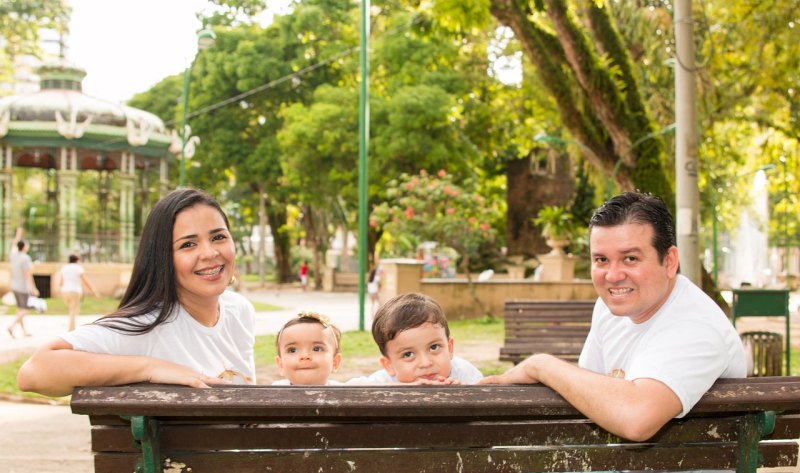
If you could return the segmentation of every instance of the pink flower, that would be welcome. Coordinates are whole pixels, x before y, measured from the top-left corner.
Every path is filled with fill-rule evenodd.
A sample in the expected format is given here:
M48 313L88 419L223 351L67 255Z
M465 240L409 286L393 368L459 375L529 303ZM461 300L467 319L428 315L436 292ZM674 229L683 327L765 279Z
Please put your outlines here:
M407 207L405 211L405 213L406 217L410 219L413 218L414 214L414 209L411 207Z
M370 219L369 221L369 225L372 227L376 227L378 226L378 222L374 219Z
M481 230L485 230L490 226L486 223L481 223L480 226Z
M445 195L450 195L452 191L453 190L449 187L451 186L446 186L445 185L444 190Z
M453 208L447 208L446 210L446 214L450 215L455 213L455 209Z
M425 169L421 169L419 173L422 177L423 176L427 175L427 171Z
M469 223L473 223L477 222L477 219L474 217L469 217L468 221Z
M437 174L440 178L444 178L447 174L445 170L444 169L440 169Z

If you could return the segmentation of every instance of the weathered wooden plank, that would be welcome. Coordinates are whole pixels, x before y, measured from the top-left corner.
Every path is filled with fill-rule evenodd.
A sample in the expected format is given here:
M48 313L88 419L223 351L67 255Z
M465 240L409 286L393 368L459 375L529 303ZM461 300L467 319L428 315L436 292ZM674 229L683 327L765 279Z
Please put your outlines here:
M574 449L532 452L524 451L486 449L478 452L438 451L372 452L302 452L211 452L202 454L178 453L165 459L164 466L175 472L190 472L197 473L227 471L242 473L271 471L304 473L367 471L401 473L415 473L451 471L519 472L528 471L577 471L668 468L674 471L697 468L734 468L736 455L729 449L722 450L706 447L695 449L652 454L653 450L645 449L624 451L617 449L610 454L588 450L578 452ZM95 472L100 473L116 473L133 471L137 459L135 455L101 453L95 456ZM775 448L761 448L768 466L796 466L797 455L787 456Z
M134 472L136 463L141 458L141 454L119 454L97 453L94 458L95 473L123 473ZM226 470L229 471L236 471L234 470ZM179 472L181 470L175 470Z
M298 416L320 420L341 418L356 419L382 419L421 418L429 421L444 420L489 420L510 417L535 419L578 414L562 397L547 387L539 385L469 386L377 386L368 388L343 386L331 387L295 387L251 386L198 389L176 386L150 385L134 385L102 388L75 388L71 402L72 410L75 414L203 416L212 411L218 416L250 416L265 419L291 419ZM741 412L765 410L800 410L800 377L765 377L731 380L719 380L694 408L694 413L713 412Z
M336 451L327 450L230 452L188 453L175 452L168 457L172 471L189 471L196 473L231 471L242 473L270 471L303 473L368 471L374 472L411 473L440 472L444 471L465 472L598 471L633 469L668 469L674 471L709 468L734 468L736 462L735 449L699 445L671 449L631 448L602 449L571 447L554 448L540 447L507 449L441 450L426 449L414 450L358 450Z
M496 446L560 445L605 445L609 443L632 443L610 434L587 420L513 422L417 423L344 423L338 424L316 423L250 423L244 418L241 423L197 425L173 422L161 422L160 431L163 451L190 451L277 448L313 449L318 448L450 448L456 445L463 449ZM731 416L710 421L703 419L689 419L670 424L647 443L674 444L689 442L725 443L735 441L737 437L739 421ZM115 435L113 441L127 452L128 443ZM107 438L104 443L92 442L96 446L109 445L112 441ZM107 437L111 433L103 432Z
M767 438L786 439L800 439L800 415L779 415L776 420L774 430Z

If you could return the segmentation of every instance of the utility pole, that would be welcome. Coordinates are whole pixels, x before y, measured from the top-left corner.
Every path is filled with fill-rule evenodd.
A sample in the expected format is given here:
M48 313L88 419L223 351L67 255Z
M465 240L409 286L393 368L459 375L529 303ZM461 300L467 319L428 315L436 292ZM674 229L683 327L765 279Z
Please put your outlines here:
M695 70L691 0L674 0L674 26L676 46L675 77L676 155L676 220L677 244L679 251L681 272L698 286L702 286L698 232L699 210L699 193L697 176L699 167L698 156L696 115L695 106Z

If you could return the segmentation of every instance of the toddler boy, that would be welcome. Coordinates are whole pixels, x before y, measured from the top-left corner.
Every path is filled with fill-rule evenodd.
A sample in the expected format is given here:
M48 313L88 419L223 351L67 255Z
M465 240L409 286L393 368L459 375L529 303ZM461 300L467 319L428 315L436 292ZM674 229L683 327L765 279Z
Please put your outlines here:
M454 356L453 348L454 341L450 334L447 320L441 307L430 297L417 293L408 293L394 297L381 306L374 318L372 328L373 336L382 354L380 362L384 369L377 371L369 376L351 379L346 384L376 384L399 383L432 384L475 384L483 377L479 370L466 360Z

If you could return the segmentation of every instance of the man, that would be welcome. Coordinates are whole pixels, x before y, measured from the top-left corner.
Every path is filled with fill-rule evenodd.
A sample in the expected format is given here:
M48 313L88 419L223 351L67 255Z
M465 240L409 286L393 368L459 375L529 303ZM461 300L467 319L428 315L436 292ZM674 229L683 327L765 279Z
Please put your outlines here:
M12 245L12 249L9 258L11 273L11 289L15 296L17 308L16 313L16 317L10 326L6 327L11 338L15 338L14 329L17 324L21 328L24 336L31 336L25 328L23 320L28 313L28 299L30 295L38 296L39 292L35 285L32 270L32 261L30 257L27 253L29 248L27 242L22 239L22 228L18 228Z
M746 377L745 354L738 334L719 307L697 287L678 272L679 261L673 219L663 201L654 196L630 192L612 198L597 210L590 220L591 277L599 297L593 313L592 325L577 367L547 354L535 354L502 375L484 378L480 383L543 383L556 391L582 413L608 431L628 439L640 441L650 438L672 418L684 416L719 377Z

